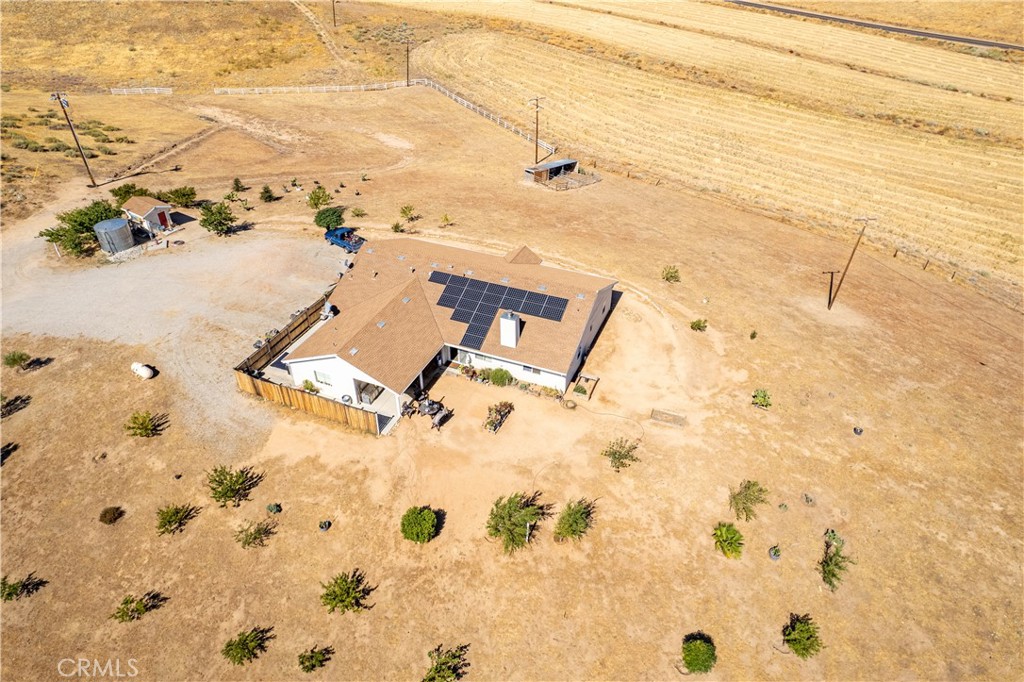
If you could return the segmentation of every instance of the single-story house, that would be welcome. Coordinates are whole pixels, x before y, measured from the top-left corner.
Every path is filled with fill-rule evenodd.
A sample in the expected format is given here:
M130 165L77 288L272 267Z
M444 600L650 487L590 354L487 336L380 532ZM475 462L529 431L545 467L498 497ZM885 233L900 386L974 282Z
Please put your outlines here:
M158 231L169 231L175 226L171 216L172 206L153 198L145 196L134 196L127 200L122 207L127 219L132 227L144 230L154 236Z
M582 364L611 308L614 280L543 265L541 259L524 245L501 257L408 238L398 238L369 244L358 254L353 268L345 273L328 300L339 312L315 327L281 359L296 387L310 380L323 396L389 416L398 416L405 395L417 395L432 372L451 361L479 368L504 368L517 379L564 392Z

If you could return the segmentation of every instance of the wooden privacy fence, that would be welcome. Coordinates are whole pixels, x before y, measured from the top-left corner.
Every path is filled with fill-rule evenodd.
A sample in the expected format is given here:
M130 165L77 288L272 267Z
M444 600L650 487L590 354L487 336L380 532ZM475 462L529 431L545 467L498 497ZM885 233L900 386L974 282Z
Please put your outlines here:
M241 391L348 426L354 430L373 435L379 435L377 414L372 412L360 409L295 388L281 385L259 378L236 369L235 373L237 385Z
M492 122L530 142L534 142L534 136L530 133L479 106L431 79L419 78L405 81L371 84L348 85L295 86L238 88L215 88L214 93L218 95L296 94L301 93L330 93L386 90L414 85L422 85L434 90ZM537 140L537 146L550 153L554 153L558 147L542 140Z
M169 95L173 93L173 88L151 87L141 87L139 88L111 88L109 92L113 95L145 95L152 94Z
M319 319L331 290L295 316L284 329L280 331L234 368L237 387L243 392L346 425L354 430L379 436L379 423L376 413L357 408L292 387L279 384L258 376L275 358L311 328Z

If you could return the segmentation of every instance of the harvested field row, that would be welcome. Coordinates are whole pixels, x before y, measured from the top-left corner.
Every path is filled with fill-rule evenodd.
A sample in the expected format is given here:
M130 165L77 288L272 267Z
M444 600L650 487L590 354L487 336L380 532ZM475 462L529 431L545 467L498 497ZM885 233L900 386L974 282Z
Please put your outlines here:
M1020 151L895 129L880 123L849 121L791 109L739 94L660 77L525 40L489 35L452 36L417 50L418 66L474 98L524 122L529 117L523 102L539 93L550 93L543 125L554 139L600 161L626 165L664 181L722 196L807 225L834 231L851 231L853 216L868 214L880 217L874 240L1016 280L1023 245L1019 231L1019 206L1023 195ZM550 87L559 82L557 94Z

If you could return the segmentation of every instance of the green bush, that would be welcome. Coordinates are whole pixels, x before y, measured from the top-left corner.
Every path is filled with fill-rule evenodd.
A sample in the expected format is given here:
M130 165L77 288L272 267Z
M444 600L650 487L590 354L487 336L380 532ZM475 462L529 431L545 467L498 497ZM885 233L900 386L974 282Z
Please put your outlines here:
M413 222L419 218L419 215L416 214L415 209L413 205L405 205L400 208L400 214L405 221L410 223Z
M330 659L334 651L332 647L326 647L318 648L315 646L308 651L304 651L298 655L298 661L300 669L304 672L309 673L325 665Z
M358 207L352 209L351 213L353 217L360 218L365 217L369 214L363 209Z
M147 602L143 599L137 598L132 595L126 595L115 611L110 617L115 620L122 623L138 620L147 612L148 608Z
M9 582L7 576L3 575L0 579L0 599L5 602L16 600L21 597L24 592L24 581Z
M193 186L182 186L157 193L158 199L174 206L183 207L187 207L192 206L195 202L198 194Z
M600 454L608 459L613 469L617 472L624 468L629 467L631 462L639 461L639 458L635 456L635 452L639 446L639 442L621 437L610 442Z
M502 368L492 369L490 373L489 382L496 386L503 387L512 383L513 378L510 372Z
M112 507L107 507L102 510L99 516L99 521L107 525L111 525L115 523L125 515L125 511L119 506L110 506Z
M266 648L267 643L271 637L268 629L253 628L252 630L239 632L236 638L227 641L222 649L222 655L235 665L243 665L256 659Z
M235 217L227 203L219 202L219 203L204 205L201 209L200 225L205 229L219 236L225 236L231 232L235 221Z
M755 330L752 330L750 334L750 339L753 340L757 338L758 334L759 333Z
M247 500L250 493L262 479L262 475L255 473L250 466L235 470L223 465L219 465L207 473L207 482L212 498L222 507L226 507L229 502L235 507L239 506L241 502Z
M578 500L569 502L562 511L557 520L553 536L559 541L568 538L579 540L585 534L592 524L592 518L595 505L593 501L582 498Z
M706 331L707 327L707 319L696 319L691 322L690 326L691 330L702 332Z
M744 480L736 490L730 489L729 504L730 508L736 515L737 520L749 521L756 517L756 505L767 503L767 490L756 481Z
M247 191L250 187L245 186L240 179L236 177L233 179L232 186L232 192L242 192Z
M121 217L121 212L107 201L99 200L85 207L56 214L56 218L58 225L41 231L39 235L48 242L56 244L65 252L75 257L81 257L89 254L98 242L93 229L95 224L107 219Z
M368 607L364 602L375 589L366 583L365 574L357 568L350 573L337 575L327 583L322 583L321 586L324 590L321 596L321 603L328 608L328 612L332 613L337 610L341 612L366 610Z
M158 435L160 429L157 417L148 411L136 411L130 417L128 421L123 426L124 429L130 436L144 438L149 438Z
M463 677L471 664L465 659L469 649L469 644L465 644L449 649L444 649L442 644L427 653L432 665L423 677L423 682L455 682Z
M588 390L584 385L580 384L576 384L573 390L574 393L584 396L588 396Z
M487 532L490 537L501 538L505 553L510 554L524 547L530 540L533 525L546 516L544 508L537 503L538 493L528 497L525 493L515 493L507 497L500 497L494 503L487 522Z
M810 658L819 652L823 646L818 633L818 627L809 614L799 615L790 613L790 622L784 626L782 633L784 642L794 654L803 659Z
M317 185L310 193L307 197L307 203L310 208L317 210L327 206L331 200L331 196L324 187Z
M315 394L319 394L320 390L310 379L304 379L302 385L302 389L306 391Z
M677 266L672 265L668 265L663 267L661 276L664 281L671 283L678 283L680 280L680 274Z
M842 579L842 574L847 570L849 565L857 563L851 558L843 554L844 540L832 530L828 530L825 535L825 540L823 558L818 562L819 571L825 584L835 593Z
M766 410L772 405L771 396L767 390L759 388L755 390L752 396L752 404Z
M405 539L419 543L427 543L436 536L437 517L434 511L425 505L424 507L411 507L406 511L401 520L401 533Z
M198 508L191 505L170 505L165 507L158 509L157 514L158 519L157 530L159 535L172 534L178 533L183 531L186 525L198 512Z
M344 208L338 207L327 207L319 210L316 214L313 222L318 226L325 229L330 229L344 225Z
M684 664L689 673L706 673L711 671L717 661L716 649L713 640L702 631L685 635L682 646L682 655Z
M392 231L396 233L403 233L407 231L401 222L396 222L391 225Z
M11 351L3 355L3 363L5 367L12 368L24 369L31 359L30 355L22 351Z
M267 203L275 201L277 198L273 192L269 185L264 185L262 188L259 196L260 200Z
M720 550L727 558L740 558L744 544L744 540L742 535L738 529L731 523L720 522L715 528L712 536L714 540L716 548Z
M247 522L236 529L235 538L243 548L247 549L251 547L264 547L267 539L275 533L276 523L270 520L264 520L257 522Z

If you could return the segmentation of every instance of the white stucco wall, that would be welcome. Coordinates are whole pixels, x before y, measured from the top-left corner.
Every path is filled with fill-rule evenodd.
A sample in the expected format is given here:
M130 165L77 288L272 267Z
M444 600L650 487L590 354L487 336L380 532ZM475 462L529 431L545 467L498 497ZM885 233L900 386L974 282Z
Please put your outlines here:
M472 356L470 364L476 369L494 369L501 368L509 371L511 375L520 381L552 388L564 392L567 387L567 381L565 376L546 370L541 369L539 374L524 369L524 365L492 357L471 349L461 350L462 355L468 354ZM458 350L453 349L453 358Z
M377 381L347 362L336 356L305 359L285 362L289 369L295 387L301 388L305 380L309 380L320 389L321 396L344 402L343 398L347 396L352 400L349 404L392 416L396 416L400 410L399 396L386 388L372 406L361 402L357 393L356 381L380 385ZM328 378L329 384L322 380ZM315 374L320 373L320 380Z

